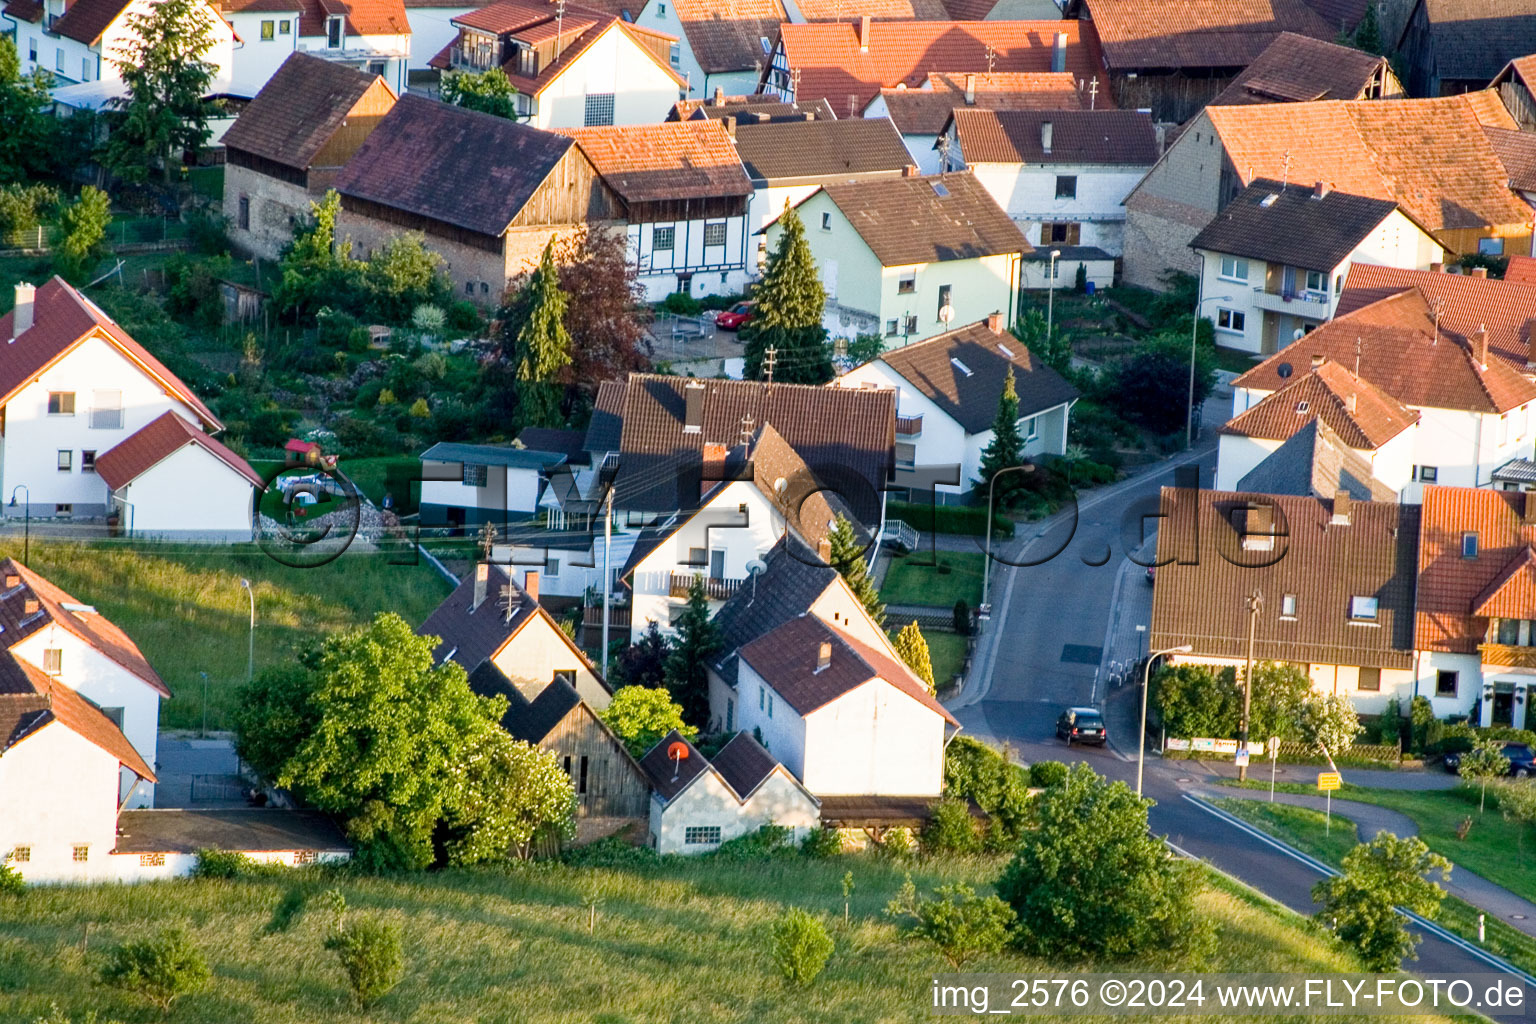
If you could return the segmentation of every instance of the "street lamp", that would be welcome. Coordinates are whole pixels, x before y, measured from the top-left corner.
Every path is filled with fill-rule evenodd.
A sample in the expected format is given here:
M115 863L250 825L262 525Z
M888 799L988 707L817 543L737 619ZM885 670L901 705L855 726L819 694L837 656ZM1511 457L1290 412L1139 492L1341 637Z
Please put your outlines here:
M1048 279L1048 326L1046 344L1049 351L1052 336L1053 324L1054 285L1056 277L1056 262L1062 253L1059 249L1052 249L1049 254Z
M993 504L995 493L995 483L998 478L1010 472L1034 472L1035 467L1031 462L1016 466L1005 467L994 474L989 482L988 510L986 536L986 556L984 562L982 607L989 607L989 574L991 558L991 547L993 516Z
M1198 334L1198 325L1201 318L1200 313L1205 303L1211 301L1235 301L1232 295L1217 295L1198 299L1194 314L1192 326L1188 400L1186 423L1186 449L1192 447L1192 436L1194 405L1194 393L1196 350Z
M29 542L30 526L30 491L26 484L17 484L13 489L9 504L10 508L17 508L16 492L19 490L27 492L27 501L24 513L24 551L23 564L28 565L30 546Z
M250 603L249 633L248 644L248 671L247 680L248 684L253 680L254 651L254 629L256 624L254 591L251 582L248 578L241 578L240 583L241 587L247 592Z
M1141 698L1141 723L1138 744L1137 775L1136 793L1139 798L1142 794L1143 771L1150 668L1156 659L1172 653L1190 653L1193 649L1191 645L1186 644L1150 653L1144 667L1144 674Z

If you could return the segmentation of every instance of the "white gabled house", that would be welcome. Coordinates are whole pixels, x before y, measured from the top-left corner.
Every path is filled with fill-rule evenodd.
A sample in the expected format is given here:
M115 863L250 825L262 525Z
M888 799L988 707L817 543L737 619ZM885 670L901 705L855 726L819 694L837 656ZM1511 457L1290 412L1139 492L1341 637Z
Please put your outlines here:
M152 0L24 0L6 5L0 19L0 31L9 31L16 41L23 76L40 69L48 72L62 85L96 82L121 83L121 75L115 62L122 59L135 38L130 22L132 15L145 13L152 8ZM198 14L212 30L213 45L203 58L215 67L214 82L228 85L233 79L237 41L235 31L216 5L204 0L197 5Z

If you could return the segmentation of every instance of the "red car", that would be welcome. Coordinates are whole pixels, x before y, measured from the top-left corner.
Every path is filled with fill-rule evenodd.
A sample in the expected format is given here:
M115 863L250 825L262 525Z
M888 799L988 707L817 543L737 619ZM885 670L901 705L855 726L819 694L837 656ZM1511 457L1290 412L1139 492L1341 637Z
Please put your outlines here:
M715 324L718 329L735 331L752 318L752 310L754 303L749 301L737 303L728 309L716 313Z

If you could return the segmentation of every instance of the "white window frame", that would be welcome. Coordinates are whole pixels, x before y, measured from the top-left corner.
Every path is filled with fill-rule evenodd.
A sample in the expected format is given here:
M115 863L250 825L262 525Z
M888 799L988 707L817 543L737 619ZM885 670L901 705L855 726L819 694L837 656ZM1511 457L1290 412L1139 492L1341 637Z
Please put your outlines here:
M653 226L652 233L652 251L663 251L670 252L674 250L676 233L675 225ZM664 236L665 244L660 241Z
M1247 284L1249 280L1250 268L1248 260L1242 258L1227 256L1220 256L1218 267L1218 278L1221 280Z
M1369 595L1352 595L1350 604L1349 613L1351 621L1373 623L1379 621L1379 599Z
M1298 599L1296 594L1287 593L1282 595L1280 609L1280 617L1283 619L1295 619L1297 615L1297 611Z
M719 845L722 840L722 826L687 826L684 830L684 845Z
M1244 311L1221 307L1217 308L1216 329L1223 333L1244 336L1246 332L1246 315Z

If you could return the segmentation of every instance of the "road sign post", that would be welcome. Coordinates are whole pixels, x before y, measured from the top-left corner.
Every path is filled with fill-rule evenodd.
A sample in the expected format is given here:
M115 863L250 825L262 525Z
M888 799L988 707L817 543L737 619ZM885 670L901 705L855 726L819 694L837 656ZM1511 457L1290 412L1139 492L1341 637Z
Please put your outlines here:
M1272 762L1272 770L1270 794L1270 803L1274 802L1276 772L1277 762L1277 758L1280 742L1279 737L1271 737L1268 741L1267 745L1269 754Z
M1343 781L1339 772L1319 772L1317 778L1317 786L1319 790L1325 792L1325 835L1331 834L1331 793L1341 787Z

